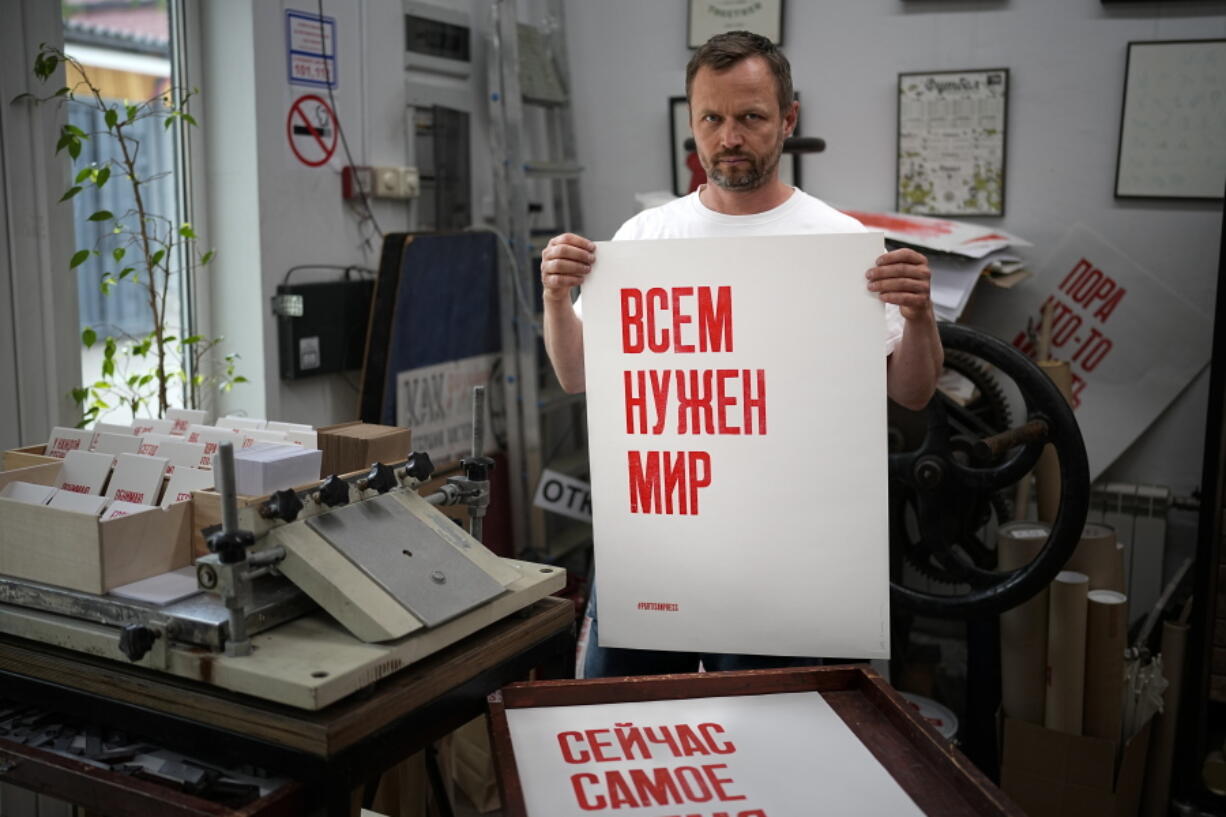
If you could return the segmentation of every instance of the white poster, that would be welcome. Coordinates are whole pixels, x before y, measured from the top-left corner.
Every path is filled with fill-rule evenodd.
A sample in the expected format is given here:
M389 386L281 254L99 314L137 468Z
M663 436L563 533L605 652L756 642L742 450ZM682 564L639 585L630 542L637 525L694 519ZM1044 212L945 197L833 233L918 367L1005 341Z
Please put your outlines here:
M1051 357L1071 362L1073 406L1086 445L1092 479L1096 479L1150 424L1210 360L1212 325L1210 317L1085 226L1076 225L1030 281L1007 291L984 288L967 315L967 321L1032 355L1045 302L1052 302Z
M598 244L597 262L582 295L595 546L601 645L668 650L809 656L886 657L889 653L886 409L883 305L866 288L865 272L884 248L881 234L611 242Z
M437 468L457 461L472 454L473 386L488 384L499 354L487 354L400 372L396 378L396 425L412 429L412 449L428 453ZM497 450L490 418L490 400L487 388L485 416L484 453L489 454Z
M506 713L527 812L535 817L574 817L609 814L661 817L723 814L732 817L815 814L902 817L923 813L817 691L610 704L506 709Z

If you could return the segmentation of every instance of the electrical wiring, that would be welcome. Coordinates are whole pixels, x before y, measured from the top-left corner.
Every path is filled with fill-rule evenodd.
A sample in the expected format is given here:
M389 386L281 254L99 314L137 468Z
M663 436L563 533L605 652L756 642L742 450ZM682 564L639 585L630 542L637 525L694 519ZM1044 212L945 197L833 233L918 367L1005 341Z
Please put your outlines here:
M536 318L536 312L523 289L522 272L517 258L506 236L497 228L487 225L471 225L465 228L465 232L486 232L495 236L511 263L510 275L518 306L537 336L543 336L543 329L540 323Z

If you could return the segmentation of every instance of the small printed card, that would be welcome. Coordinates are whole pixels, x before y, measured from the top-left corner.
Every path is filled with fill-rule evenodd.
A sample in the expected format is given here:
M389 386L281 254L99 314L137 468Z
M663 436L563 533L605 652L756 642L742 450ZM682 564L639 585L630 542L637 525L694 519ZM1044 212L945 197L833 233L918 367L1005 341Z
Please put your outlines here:
M16 481L10 483L0 490L0 497L2 497L29 504L45 505L57 493L57 489L52 486Z
M143 438L141 447L138 453L145 456L158 456L167 458L169 462L167 474L173 474L177 467L202 468L208 461L205 456L205 445L201 443L191 443L181 436L150 434Z
M54 427L45 450L45 455L63 459L67 452L76 450L89 451L92 444L95 432L91 431L64 427Z
M49 507L72 512L88 514L97 517L101 513L107 502L105 496L75 493L68 490L58 490L48 503Z
M253 418L241 416L226 416L218 419L214 425L219 428L225 428L237 432L248 430L264 430L267 426L267 420L260 418Z
M133 422L130 428L130 432L134 435L139 436L143 436L151 432L165 434L170 434L174 426L174 421L169 419L141 418L136 418Z
M58 487L63 491L89 495L101 495L112 466L113 457L108 454L76 450L68 452L64 458L64 463L60 471Z
M242 448L243 439L241 435L227 430L210 426L196 425L190 425L187 431L186 438L187 442L204 444L205 448L201 467L211 467L213 457L216 453L218 445L222 442L231 442L236 451ZM206 466L204 460L209 460Z
M119 500L115 500L108 504L102 514L101 518L103 522L113 519L121 517L154 510L155 506L146 505L142 504Z
M108 499L146 505L156 504L162 481L168 462L165 457L150 457L133 454L120 454L106 493Z
M173 422L172 434L181 435L186 433L190 425L195 425L205 424L207 417L207 411L178 408L167 408L165 417Z
M190 501L194 490L207 490L214 487L214 476L212 471L189 467L179 467L174 471L169 480L163 496L162 507L166 507L177 502Z
M136 454L139 450L141 443L141 438L130 434L117 434L105 432L97 432L94 436L93 452L107 454L115 458L122 454Z

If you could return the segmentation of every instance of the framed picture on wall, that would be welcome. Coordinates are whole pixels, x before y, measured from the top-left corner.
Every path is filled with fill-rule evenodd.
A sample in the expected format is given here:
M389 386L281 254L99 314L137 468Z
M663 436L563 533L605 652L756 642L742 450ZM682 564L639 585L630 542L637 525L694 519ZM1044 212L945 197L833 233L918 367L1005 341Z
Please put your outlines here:
M670 125L670 140L672 176L672 192L678 196L685 196L707 181L706 174L693 147L686 144L692 137L689 121L689 107L685 96L669 97ZM781 180L792 186L801 187L801 169L798 155L784 153L780 158L779 171ZM799 126L793 135L799 135Z
M746 30L766 37L778 45L782 45L783 27L783 0L688 0L688 47L698 48L714 35L729 31Z
M896 208L899 212L941 216L1004 216L1005 208L1006 125L1009 71L1005 68L975 70L900 73L898 84L898 134Z
M1116 198L1152 198L1221 200L1226 182L1226 151L1222 144L1222 134L1226 132L1226 39L1213 40L1129 42L1115 184Z

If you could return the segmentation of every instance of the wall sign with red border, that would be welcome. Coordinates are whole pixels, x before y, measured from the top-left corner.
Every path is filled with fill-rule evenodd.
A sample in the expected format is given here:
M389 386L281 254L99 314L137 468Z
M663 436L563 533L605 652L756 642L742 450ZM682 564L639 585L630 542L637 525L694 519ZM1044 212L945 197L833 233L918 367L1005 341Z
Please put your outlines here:
M319 96L308 94L296 99L291 106L287 118L286 131L290 149L298 160L309 167L323 166L336 152L338 130L336 115L326 101Z

